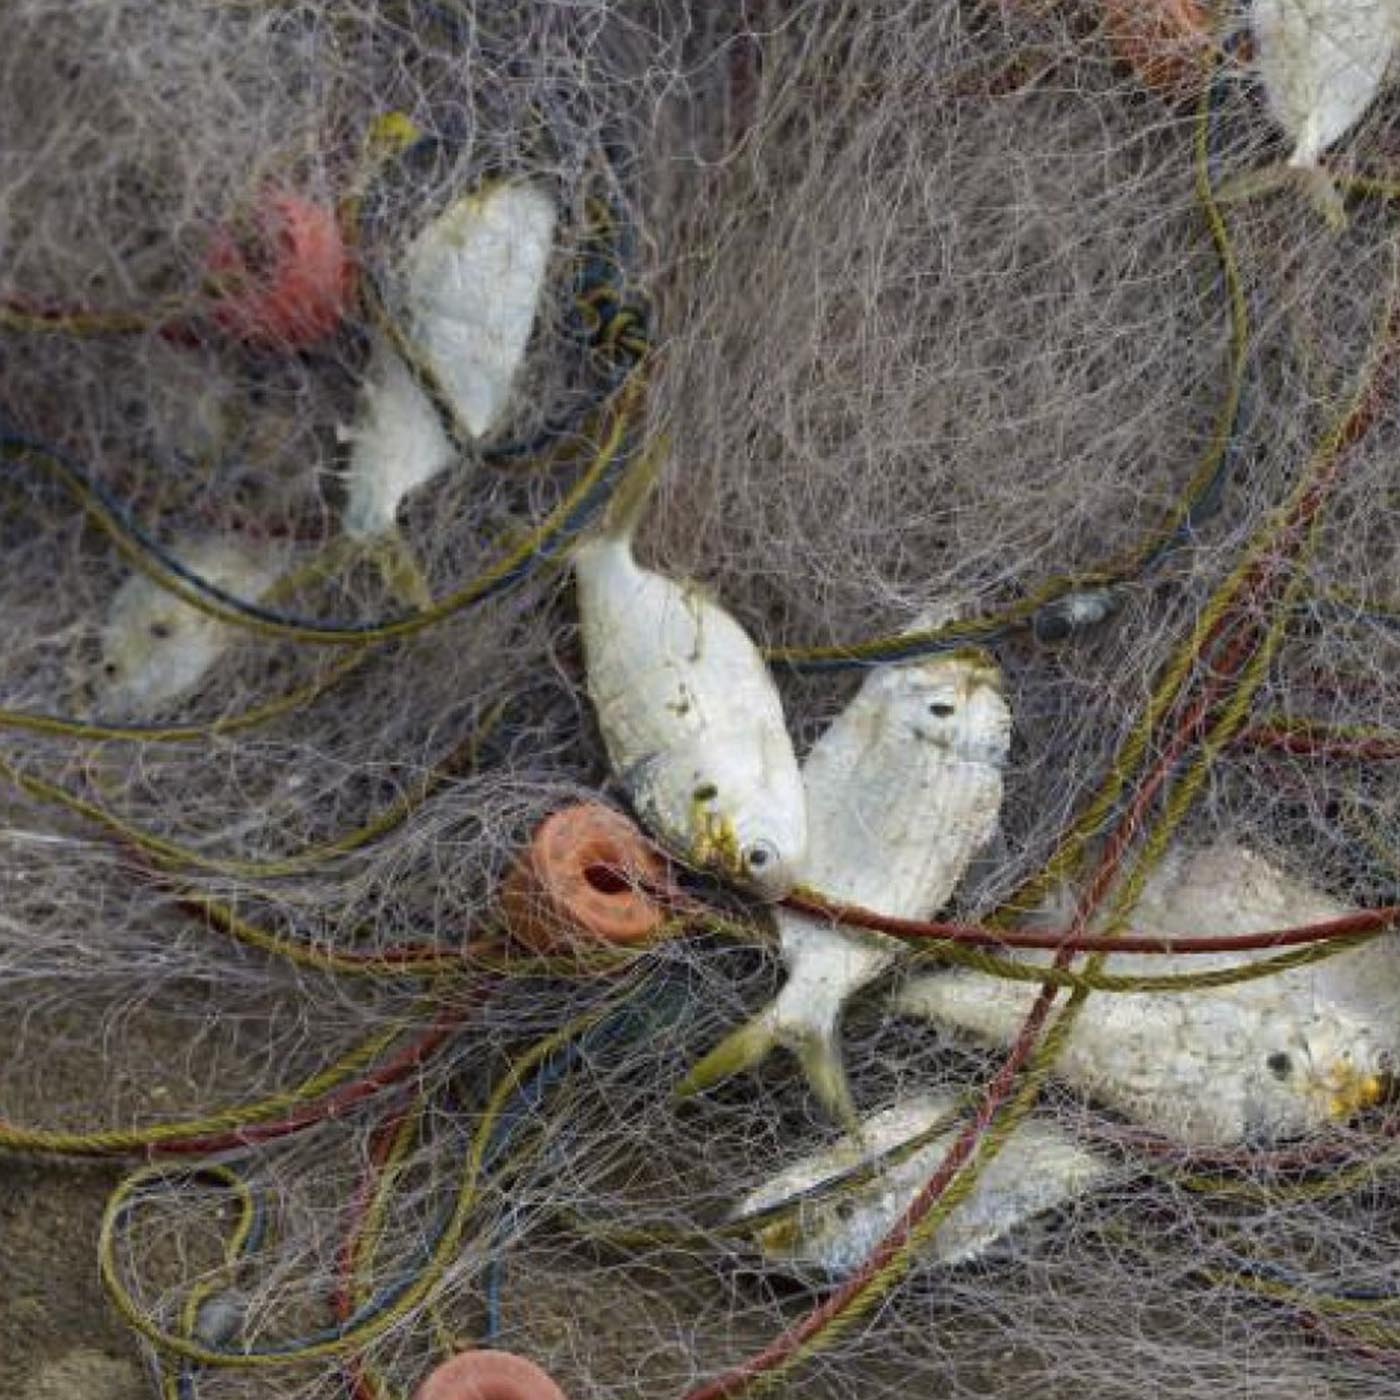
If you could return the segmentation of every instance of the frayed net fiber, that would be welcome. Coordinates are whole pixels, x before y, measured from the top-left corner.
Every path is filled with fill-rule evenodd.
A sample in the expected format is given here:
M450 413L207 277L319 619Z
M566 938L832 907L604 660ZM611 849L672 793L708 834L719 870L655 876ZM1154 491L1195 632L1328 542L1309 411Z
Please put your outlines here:
M53 0L10 0L0 36L0 1176L51 1158L52 1190L96 1191L107 1206L80 1249L99 1262L108 1308L90 1327L141 1353L156 1393L174 1397L408 1396L443 1358L480 1346L530 1357L572 1397L1400 1396L1400 1285L1393 1078L1400 837L1395 338L1400 324L1400 98L1387 81L1400 21L1390 0L948 0L532 0ZM521 856L548 815L587 801L630 810L593 712L570 557L648 466L660 473L634 545L644 566L722 607L764 653L800 761L884 666L994 686L1011 729L991 748L997 828L928 909L850 909L815 874L777 916L746 887L676 863L626 891L661 910L637 942L516 934ZM795 917L844 947L879 947L836 1011L849 1100L813 1093L798 1031L724 1077L690 1073L785 985ZM0 1368L25 1395L27 1355ZM474 400L457 372L480 349Z

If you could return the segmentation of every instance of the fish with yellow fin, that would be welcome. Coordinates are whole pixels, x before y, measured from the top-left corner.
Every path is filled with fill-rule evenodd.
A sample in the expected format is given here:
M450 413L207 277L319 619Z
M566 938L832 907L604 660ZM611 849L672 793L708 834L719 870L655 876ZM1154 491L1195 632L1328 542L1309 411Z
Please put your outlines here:
M899 918L929 918L946 904L971 862L997 832L1011 723L998 668L985 653L969 650L905 666L876 668L814 746L802 767L810 831L800 882L826 898ZM892 965L902 947L895 939L781 908L775 915L788 977L775 1000L696 1063L681 1086L681 1093L692 1093L759 1064L779 1044L795 1052L817 1099L839 1120L850 1126L856 1116L839 1046L841 1013L848 999Z
M1223 986L1185 991L1102 992L1078 1018L1055 1064L1055 1074L1090 1097L1179 1142L1207 1146L1257 1145L1312 1133L1387 1098L1400 1041L1400 956L1388 935L1318 962ZM1149 881L1132 917L1135 931L1166 935L1248 934L1328 921L1354 912L1231 841L1192 852L1172 850ZM1014 1041L1039 990L1036 985L957 969L916 977L895 996L893 1010L1002 1046ZM1277 956L1277 949L1254 952L1189 955L1110 954L1104 971L1131 976L1208 972ZM1033 951L1020 960L1043 965L1054 955ZM1045 911L1062 924L1065 911Z
M577 547L573 561L589 691L612 768L646 829L681 860L716 872L774 900L791 890L807 844L806 799L777 689L758 648L736 621L699 586L676 581L636 563L632 538L648 500L659 453L651 453L625 478L600 532Z

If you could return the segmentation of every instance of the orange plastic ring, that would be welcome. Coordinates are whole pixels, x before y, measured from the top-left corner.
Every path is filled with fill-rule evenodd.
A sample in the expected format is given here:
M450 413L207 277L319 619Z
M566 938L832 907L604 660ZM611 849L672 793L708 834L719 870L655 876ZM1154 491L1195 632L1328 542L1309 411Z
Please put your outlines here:
M543 1370L523 1357L501 1351L475 1350L458 1354L432 1371L416 1392L415 1400L567 1400L565 1393Z
M333 335L347 314L355 292L356 270L334 209L291 192L274 190L263 195L254 212L255 248L246 252L226 229L218 232L206 257L206 270L219 288L211 319L225 334L247 344L286 351L302 349Z
M1104 33L1115 55L1132 69L1141 83L1170 99L1186 99L1198 93L1210 72L1210 58L1215 45L1209 7L1201 0L1103 0Z
M506 882L502 894L502 907L514 938L537 953L548 954L585 948L590 944L631 945L643 943L656 934L664 922L665 910L647 890L665 883L666 863L633 823L619 813L598 803L583 803L556 811L543 821Z

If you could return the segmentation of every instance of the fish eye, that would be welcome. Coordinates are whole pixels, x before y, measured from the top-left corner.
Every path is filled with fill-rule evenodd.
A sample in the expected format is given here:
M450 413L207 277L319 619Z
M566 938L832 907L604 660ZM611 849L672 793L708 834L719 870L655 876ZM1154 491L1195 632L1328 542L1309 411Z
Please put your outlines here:
M160 640L168 639L172 634L172 628L168 622L160 621L151 622L148 630L151 637Z
M110 679L114 679L118 674L118 667L115 662L109 661L102 666L103 674Z
M1292 1063L1288 1054L1280 1051L1272 1053L1267 1059L1266 1064L1271 1073L1281 1080L1287 1078L1292 1069Z
M743 859L746 869L758 873L763 873L779 864L780 855L775 845L767 840L757 840L743 850Z

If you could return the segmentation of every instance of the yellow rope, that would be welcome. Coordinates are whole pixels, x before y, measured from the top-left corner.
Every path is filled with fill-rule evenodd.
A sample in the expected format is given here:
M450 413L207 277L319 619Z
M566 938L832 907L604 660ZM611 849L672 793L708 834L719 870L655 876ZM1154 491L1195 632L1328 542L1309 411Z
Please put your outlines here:
M332 1091L356 1077L383 1054L409 1027L398 1023L371 1036L296 1087L250 1103L183 1120L134 1129L79 1132L22 1128L0 1121L0 1150L86 1157L141 1153L174 1142L220 1136L273 1120Z
M146 831L117 814L44 779L26 773L0 757L0 777L36 799L59 806L110 831L116 837L147 854L162 866L191 867L221 874L264 879L283 877L304 872L360 849L399 826L418 809L459 769L456 753L427 774L415 790L398 799L366 823L327 842L312 845L295 854L267 860L214 857ZM471 765L505 709L505 701L496 705L457 752Z
M327 692L364 662L369 652L360 651L338 658L323 676L284 695L243 712L200 723L143 726L111 724L0 709L0 729L14 729L52 737L62 737L98 741L119 741L176 743L197 742L220 736L247 731L305 707Z
M148 548L61 457L31 447L7 448L41 461L79 501L90 519L110 537L119 553L133 568L202 614L256 634L328 645L365 647L391 639L417 634L460 612L496 589L547 549L568 529L576 513L608 476L642 404L643 374L636 370L622 388L609 428L593 459L552 512L516 546L463 585L421 611L376 626L341 628L258 617L224 604L184 580Z
M110 1298L124 1320L159 1351L211 1367L251 1371L300 1364L359 1352L400 1324L429 1298L459 1251L478 1198L478 1184L491 1138L503 1108L536 1065L597 1022L610 1008L606 1007L579 1017L540 1041L513 1064L492 1093L481 1115L448 1222L418 1275L390 1305L363 1324L336 1337L292 1347L284 1351L230 1352L213 1349L194 1339L165 1330L142 1310L121 1278L116 1259L116 1231L136 1191L149 1176L149 1171L139 1172L123 1181L111 1196L104 1211L99 1238L99 1270Z
M245 945L285 959L297 966L320 972L370 978L427 977L432 978L462 972L467 965L463 951L445 947L441 951L431 950L400 959L324 948L274 933L239 916L230 905L195 891L181 891L180 896L182 904L195 909L216 928Z
M1004 958L979 948L955 944L941 944L919 951L916 958L955 963L1000 979L1114 994L1171 994L1214 989L1251 982L1318 963L1362 945L1379 934L1370 932L1295 949L1264 959L1193 973L1154 975L1091 973Z

